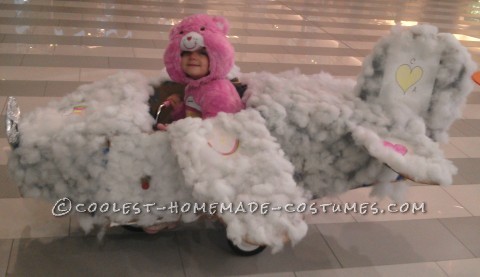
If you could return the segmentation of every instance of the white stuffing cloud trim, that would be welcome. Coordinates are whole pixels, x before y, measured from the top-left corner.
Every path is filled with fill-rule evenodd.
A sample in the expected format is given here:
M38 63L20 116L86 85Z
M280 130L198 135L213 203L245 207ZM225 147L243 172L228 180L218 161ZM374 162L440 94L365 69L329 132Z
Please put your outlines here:
M288 204L295 204L308 203L303 191L293 180L293 166L286 159L284 153L276 141L265 127L265 121L256 110L250 109L233 115L221 113L216 118L204 120L189 118L177 122L169 126L168 133L171 139L173 150L177 154L179 163L183 171L187 186L192 188L195 199L201 202L227 204L232 203L234 207L243 204L254 202L260 205L268 203L272 207L283 207ZM245 239L253 242L265 244L273 247L273 251L280 250L285 241L297 242L306 235L307 226L301 213L287 213L283 211L270 211L266 214L254 213L237 213L225 212L218 215L227 226L227 236L238 244Z
M386 169L385 162L397 171L422 181L449 185L456 171L455 167L443 158L443 153L433 141L444 141L448 138L447 131L449 126L459 115L464 102L472 87L470 76L475 67L466 49L450 34L439 34L434 26L421 25L408 29L394 28L391 35L382 38L370 56L365 59L363 70L356 83L323 73L307 76L295 71L289 71L279 74L265 72L243 74L240 78L250 86L244 98L247 106L261 112L272 135L276 137L295 168L296 181L317 196L331 195L358 186L375 183ZM384 149L383 143L393 139L412 148L404 159ZM373 140L359 135L361 127L378 136ZM429 162L430 166L407 166L408 162L399 163L400 159L418 165Z
M444 157L436 142L445 140L448 126L457 118L471 88L470 74L473 67L468 52L450 35L438 34L434 27L421 26L406 30L396 30L380 42L366 62L358 81L333 77L325 73L304 76L297 70L276 74L266 72L242 74L235 72L248 87L244 97L247 109L235 115L221 113L217 117L206 120L187 118L170 125L167 132L152 132L153 119L149 114L148 100L153 93L153 87L168 79L164 71L158 78L149 80L136 73L123 72L96 83L81 86L72 94L23 116L19 124L20 146L11 152L8 164L11 173L24 196L45 198L54 201L67 196L75 203L114 202L121 204L129 202L154 202L160 206L175 201L182 203L221 203L237 205L244 202L268 203L272 206L304 203L310 198L334 195L365 184L380 184L378 191L390 190L397 195L401 190L386 188L386 184L397 178L394 170L417 180L445 185L450 184L457 169ZM230 213L217 214L227 225L227 236L238 244L243 239L272 246L274 251L280 250L286 240L297 242L305 236L307 228L301 213L285 213L272 211L266 214ZM82 218L81 225L87 230L112 220L121 224L133 221L142 226L148 226L158 221L194 221L198 216L192 213L177 214L155 210L142 214L97 213ZM140 179L150 177L147 188L142 187Z
M467 96L473 90L473 83L470 78L476 68L476 64L469 53L452 34L444 33L438 33L438 29L434 26L428 25L419 25L411 27L394 27L390 35L383 37L377 44L370 55L364 59L362 72L359 76L354 93L367 102L375 102L382 106L388 111L391 106L396 108L404 102L397 97L391 97L391 95L398 95L399 79L402 83L405 96L416 95L403 103L408 104L405 109L415 113L423 118L427 129L427 135L436 141L444 142L448 140L448 129L455 119L459 117ZM402 65L407 70L402 77L395 79L395 71ZM419 73L421 75L420 80L412 85L408 82L414 82Z
M242 78L249 86L246 97L247 108L258 110L266 120L266 126L278 141L295 168L295 177L297 182L318 197L340 193L350 188L375 182L375 178L383 169L382 163L370 156L365 148L357 146L351 134L350 125L354 122L369 124L377 124L383 129L391 120L380 111L370 110L368 106L359 99L349 95L354 85L353 81L336 79L325 73L308 76L303 75L296 71L292 71L281 74L274 74L266 72L243 74Z
M366 147L371 155L384 162L396 171L418 182L434 183L442 185L450 185L452 182L452 177L458 171L451 161L445 159L437 144L425 138L422 142L414 146L411 144L408 145L408 153L402 155L391 148L384 147L384 140L372 131L360 126L356 126L353 130L353 135L358 143ZM394 139L387 139L389 142L406 146L407 144L404 140ZM416 149L421 149L418 154ZM406 141L412 142L411 139Z
M27 196L42 196L52 200L74 191L78 201L84 201L90 198L98 188L98 184L91 181L99 178L104 169L105 158L104 151L110 138L119 135L138 135L150 131L153 120L149 114L147 100L154 90L143 76L129 72L124 72L95 83L81 86L73 93L57 101L52 102L46 107L39 108L21 118L19 128L22 138L21 146L13 151L9 160L9 165L11 172L20 185L23 194Z

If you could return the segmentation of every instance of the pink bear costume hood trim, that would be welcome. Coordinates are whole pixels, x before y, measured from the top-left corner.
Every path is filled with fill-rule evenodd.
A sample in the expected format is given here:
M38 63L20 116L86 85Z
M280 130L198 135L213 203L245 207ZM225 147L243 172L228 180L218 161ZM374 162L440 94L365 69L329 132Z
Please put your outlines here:
M188 16L172 29L169 36L170 40L164 55L164 62L168 73L172 80L179 83L195 86L218 79L225 79L234 64L234 49L226 37L229 29L229 23L225 18L218 16L211 16L203 14ZM201 47L205 47L208 53L210 74L197 80L192 79L185 74L181 68L181 51L193 51ZM192 43L187 45L187 41Z

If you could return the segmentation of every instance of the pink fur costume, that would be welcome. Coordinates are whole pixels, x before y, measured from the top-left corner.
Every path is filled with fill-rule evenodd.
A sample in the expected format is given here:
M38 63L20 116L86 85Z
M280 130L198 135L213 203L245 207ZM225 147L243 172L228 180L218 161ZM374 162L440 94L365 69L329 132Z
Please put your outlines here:
M245 108L235 88L226 76L234 65L234 50L226 36L229 29L229 23L225 18L217 16L211 16L203 14L197 14L186 18L172 29L169 36L170 40L164 55L164 60L167 71L172 80L179 83L186 84L183 112L185 115L185 109L193 109L201 113L203 119L215 116L220 112L235 113ZM199 79L195 80L186 75L181 68L181 53L184 51L194 51L205 46L209 59L209 74ZM174 112L179 115L179 110Z

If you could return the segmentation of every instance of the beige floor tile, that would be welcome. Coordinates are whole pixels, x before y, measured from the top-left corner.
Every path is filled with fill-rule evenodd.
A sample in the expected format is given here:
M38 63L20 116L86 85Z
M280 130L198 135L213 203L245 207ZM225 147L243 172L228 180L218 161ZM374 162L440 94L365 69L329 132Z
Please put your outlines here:
M0 107L1 113L2 115L6 113L7 112L4 112L6 105L8 97L6 96L0 96L0 105L1 109Z
M295 273L291 272L281 272L276 273L270 273L258 274L240 275L227 275L225 276L232 277L296 277Z
M0 275L2 276L6 276L6 273L10 256L13 240L8 240L0 239Z
M455 218L446 218L439 220L456 238L458 240L476 257L480 257L480 243L478 230L480 229L480 217L476 216L471 217Z
M27 25L0 25L0 33L3 34L15 34L24 35L33 34L34 30L34 27Z
M346 57L332 56L310 55L304 55L282 54L271 54L280 63L291 63L302 64L325 65L340 65L357 66L361 66L363 58L359 57Z
M441 188L437 186L412 186L407 189L405 193L404 201L397 203L389 198L379 199L375 197L370 197L370 188L362 188L349 191L339 196L341 201L357 207L357 212L351 213L357 222L383 221L421 219L456 217L468 217L473 215L464 207Z
M238 42L238 43L258 45L271 45L294 46L317 47L340 48L345 48L346 46L338 41L334 40L307 39L295 38L287 38L265 37L251 37L244 36L236 38L230 38L230 42L234 43Z
M473 215L476 216L480 216L480 185L476 184L471 184L469 185L456 185L442 188L447 192Z
M82 20L86 21L90 21L111 22L118 22L139 23L145 23L145 21L143 17L137 16L132 16L112 15L98 15L86 14L82 14Z
M163 58L164 53L164 49L158 49L140 48L133 48L134 57L139 58L154 58L158 59L159 58Z
M45 81L16 80L12 81L5 80L0 82L0 91L1 95L6 96L15 96L13 97L22 96L34 96L39 97L45 95L45 89L47 82Z
M449 277L472 276L480 276L480 259L479 258L475 259L454 260L448 261L440 261L436 263L441 267L443 271L447 273Z
M36 26L33 32L33 34L38 35L45 35L68 36L74 36L79 37L88 36L89 32L93 37L97 35L103 37L104 35L105 34L101 33L100 28L80 28L76 27L58 26Z
M0 199L15 198L19 198L21 197L17 184L14 182L12 177L9 172L8 167L7 165L0 165Z
M0 80L23 80L28 79L28 80L51 81L79 81L80 75L80 69L76 68L49 67L43 67L25 66L21 67L7 66L0 66Z
M177 237L184 268L187 276L215 276L257 274L283 272L290 272L302 270L311 270L316 268L320 265L324 268L339 268L340 266L323 238L315 228L309 228L307 235L303 240L294 246L287 244L282 251L276 254L272 254L270 249L266 249L261 254L250 257L241 257L229 255L230 251L225 242L225 234L223 230L198 230L186 232L179 232ZM219 258L223 263L218 263Z
M307 271L295 272L295 277L314 277L318 276L327 277L348 277L352 276L361 277L369 277L373 276L378 277L398 277L411 276L434 277L447 277L447 276L438 265L433 262L427 263L418 263L394 265L374 266L335 269L312 271Z
M79 82L57 81L50 81L52 82L47 82L45 90L45 96L48 97L62 97L68 94L73 92L81 85L85 84L85 82Z
M69 226L69 217L60 218L54 217L51 212L53 204L42 200L23 198L15 198L13 199L0 199L0 239L7 239L28 238L51 237L57 237L68 236Z
M480 158L454 158L456 159L451 159L456 167L458 168L458 174L455 176L459 176L463 178L466 182L460 183L458 184L479 184L480 182Z
M462 118L469 119L480 119L480 104L467 104L464 108Z
M119 69L107 69L87 68L81 68L80 71L80 77L79 81L84 82L89 82L96 81L102 79L119 72L121 70Z
M424 262L431 262L441 260L463 259L474 258L473 254L445 227L437 220L409 220L405 221L381 222L344 223L338 224L318 224L317 226L343 267L375 266Z
M49 102L60 99L57 97L34 97L18 96L20 97L15 97L17 101L19 107L22 114L25 114L30 112L39 107L41 107L46 106ZM6 113L5 109L2 113L4 116Z
M8 156L10 151L10 147L6 138L0 138L0 165L6 165L8 160Z
M17 15L16 11L12 10L1 10L0 12L0 16L3 17L16 17Z
M451 138L450 141L450 143L446 144L440 144L440 147L444 154L447 159L450 158L464 158L468 157L467 155L458 148L452 144L452 140L453 141L457 138Z
M277 62L279 61L275 58L275 54L254 53L235 53L235 60L238 62Z
M28 46L27 44L28 49L27 54L47 55L53 55L55 49L55 45L54 44L44 45L33 44L29 44Z
M66 45L59 45L55 47L55 55L67 55L82 56L117 57L134 57L134 53L132 47L119 47L97 46L88 46Z
M3 54L24 54L28 53L29 48L28 44L16 43L3 43L1 44L0 45L0 53Z
M370 42L352 41L343 41L343 43L344 43L350 47L354 49L364 49L371 50L375 46L376 42Z
M51 12L45 11L23 11L20 13L18 13L17 17L22 18L32 18L53 19L60 19L77 20L81 20L82 18L82 14L72 13Z
M94 237L65 237L15 240L12 246L12 253L8 268L8 274L12 276L85 276L85 274L89 276L161 276L184 277L181 258L176 243L175 233L166 233L155 236L148 236L136 234L105 237L101 243Z
M161 71L159 70L135 70L138 72L149 78L154 78L158 77Z
M480 138L474 137L456 137L450 139L450 144L454 146L462 152L465 153L467 157L474 158L480 158Z

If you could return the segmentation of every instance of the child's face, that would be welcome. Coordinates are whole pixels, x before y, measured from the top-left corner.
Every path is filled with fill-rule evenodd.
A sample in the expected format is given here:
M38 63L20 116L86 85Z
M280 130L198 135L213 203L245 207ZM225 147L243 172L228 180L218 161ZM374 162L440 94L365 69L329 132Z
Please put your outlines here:
M191 78L195 80L199 79L208 75L209 73L209 60L208 55L204 47L195 51L190 52L186 51L182 52L181 61L181 67L185 74L187 74Z

